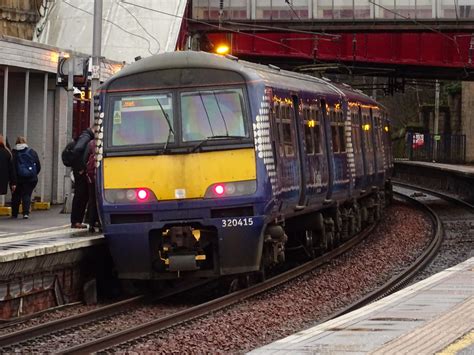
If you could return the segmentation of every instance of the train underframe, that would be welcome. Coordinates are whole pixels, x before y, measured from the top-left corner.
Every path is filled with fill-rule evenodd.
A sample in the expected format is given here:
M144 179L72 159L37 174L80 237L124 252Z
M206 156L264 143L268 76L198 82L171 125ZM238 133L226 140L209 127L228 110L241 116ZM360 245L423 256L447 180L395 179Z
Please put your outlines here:
M392 201L392 189L391 182L387 181L384 187L372 187L370 191L364 192L359 198L352 198L342 203L329 203L316 211L291 218L281 222L268 225L265 230L262 258L262 265L264 269L270 269L284 261L290 256L300 258L313 258L333 249L354 236L366 227L373 224L380 219L385 207Z

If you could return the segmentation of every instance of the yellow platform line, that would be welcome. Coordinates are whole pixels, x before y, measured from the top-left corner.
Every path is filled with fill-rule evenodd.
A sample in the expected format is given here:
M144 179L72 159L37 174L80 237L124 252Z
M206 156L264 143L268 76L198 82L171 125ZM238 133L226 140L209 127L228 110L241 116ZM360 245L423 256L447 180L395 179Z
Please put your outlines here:
M474 331L472 330L451 344L441 351L436 354L438 355L452 355L456 354L471 345L474 344Z
M0 207L0 216L11 216L11 207L1 206Z

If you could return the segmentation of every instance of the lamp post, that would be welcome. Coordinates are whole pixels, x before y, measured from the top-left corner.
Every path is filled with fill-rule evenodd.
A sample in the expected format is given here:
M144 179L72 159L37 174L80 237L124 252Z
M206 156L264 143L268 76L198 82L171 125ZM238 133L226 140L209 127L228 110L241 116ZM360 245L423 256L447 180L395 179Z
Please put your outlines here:
M92 126L94 121L94 109L93 105L95 92L98 88L100 84L100 66L101 48L102 26L102 18L103 0L94 0L94 11L93 34L92 61L91 72L91 93L90 122L90 126Z

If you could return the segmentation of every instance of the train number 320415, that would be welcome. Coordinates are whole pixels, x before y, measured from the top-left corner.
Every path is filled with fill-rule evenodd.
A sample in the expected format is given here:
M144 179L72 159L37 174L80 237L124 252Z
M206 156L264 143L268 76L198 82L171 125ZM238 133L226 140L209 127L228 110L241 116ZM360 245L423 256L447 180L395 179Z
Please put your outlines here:
M222 228L238 227L242 226L243 227L248 226L252 226L254 223L254 222L252 217L247 218L234 218L222 219Z

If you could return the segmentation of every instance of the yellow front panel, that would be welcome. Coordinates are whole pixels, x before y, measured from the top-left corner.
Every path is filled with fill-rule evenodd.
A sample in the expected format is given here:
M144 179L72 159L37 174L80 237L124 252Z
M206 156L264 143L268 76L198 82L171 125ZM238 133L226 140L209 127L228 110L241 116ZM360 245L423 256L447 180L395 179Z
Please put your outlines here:
M169 200L176 199L175 195L176 189L185 189L185 198L202 198L210 185L214 183L256 179L256 171L255 152L253 148L241 149L191 154L150 156L110 157L104 159L104 185L105 189L122 188L134 188L145 187L151 189L159 200Z

